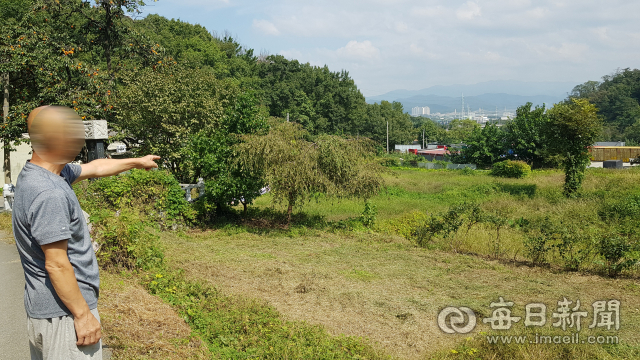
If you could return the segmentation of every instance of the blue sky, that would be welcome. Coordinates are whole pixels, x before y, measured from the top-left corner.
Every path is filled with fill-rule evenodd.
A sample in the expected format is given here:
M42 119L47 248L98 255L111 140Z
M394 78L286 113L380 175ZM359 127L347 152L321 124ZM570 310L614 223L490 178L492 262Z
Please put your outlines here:
M497 0L455 1L433 0L277 0L265 1L243 0L161 0L150 2L144 11L203 25L212 32L229 31L245 46L272 54L280 54L319 66L327 64L332 71L347 69L365 96L377 95L396 89L420 89L435 85L470 84L493 80L554 81L581 83L588 80L597 80L619 68L640 68L640 1L600 0Z

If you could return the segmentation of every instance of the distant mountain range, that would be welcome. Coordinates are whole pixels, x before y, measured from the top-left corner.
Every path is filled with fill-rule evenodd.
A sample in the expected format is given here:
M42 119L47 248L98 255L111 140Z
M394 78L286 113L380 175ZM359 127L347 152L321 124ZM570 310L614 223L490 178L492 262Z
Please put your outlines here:
M548 107L565 99L576 84L565 82L547 82L491 81L470 85L435 86L420 90L396 90L382 95L365 98L370 103L379 102L383 100L392 101L397 101L403 104L405 111L410 113L412 108L418 106L429 106L432 113L448 113L456 110L460 113L461 105L461 95L464 94L465 110L469 109L473 112L477 112L481 107L486 114L495 113L497 107L499 114L506 108L511 111L528 102L538 105L546 104Z

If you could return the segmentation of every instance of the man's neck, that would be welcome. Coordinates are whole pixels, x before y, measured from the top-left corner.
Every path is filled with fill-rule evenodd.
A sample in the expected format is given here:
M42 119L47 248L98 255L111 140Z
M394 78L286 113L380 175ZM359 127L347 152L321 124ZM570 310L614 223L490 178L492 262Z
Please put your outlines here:
M35 151L33 151L32 156L32 158L30 162L35 165L39 166L59 176L61 172L64 168L66 164L54 164L46 161L40 157L39 157Z

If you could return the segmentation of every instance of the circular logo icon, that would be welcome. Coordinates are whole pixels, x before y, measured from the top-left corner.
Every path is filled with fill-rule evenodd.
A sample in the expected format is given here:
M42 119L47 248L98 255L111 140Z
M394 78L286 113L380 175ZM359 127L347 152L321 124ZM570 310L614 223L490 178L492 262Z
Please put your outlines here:
M448 334L452 334L457 333L462 334L466 334L472 331L476 325L476 315L470 308L464 307L447 307L442 309L438 315L438 325L442 331Z

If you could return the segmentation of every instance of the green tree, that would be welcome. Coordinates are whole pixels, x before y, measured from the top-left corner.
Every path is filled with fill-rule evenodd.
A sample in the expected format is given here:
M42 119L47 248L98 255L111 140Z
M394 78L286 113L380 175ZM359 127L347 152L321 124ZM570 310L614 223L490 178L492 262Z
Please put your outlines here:
M260 195L260 191L266 184L261 172L249 172L240 166L237 153L234 147L242 142L242 135L261 133L267 129L266 115L263 108L259 108L254 94L245 92L240 94L233 99L233 103L225 107L225 114L216 128L197 132L189 144L189 158L193 160L195 169L206 181L206 195L202 201L208 204L209 212L213 209L217 213L231 205L241 203L246 214L247 207Z
M81 116L92 118L103 118L104 114L113 108L107 98L109 90L104 84L104 75L89 64L83 63L77 59L78 53L82 52L81 47L77 45L67 29L69 24L67 18L56 12L50 14L48 6L40 3L23 14L19 21L2 24L0 41L0 73L8 74L10 86L10 105L7 124L2 126L1 137L8 142L20 142L22 133L26 132L26 119L30 111L43 104L73 107Z
M264 175L273 195L274 203L286 203L288 221L290 222L293 208L302 205L305 201L323 194L330 198L369 198L377 193L383 184L380 174L382 168L371 161L373 152L371 143L364 139L348 139L331 135L320 136L314 143L305 140L307 133L300 124L289 122L275 121L266 135L247 135L243 143L236 146L239 155L238 159L243 169L251 173L259 173Z
M548 125L548 118L545 112L545 105L541 107L537 106L532 111L532 103L529 102L516 110L516 116L513 120L506 124L507 133L505 139L506 145L513 153L512 159L525 161L533 167L541 167L545 164L545 160L548 156L547 149L547 142L545 129Z
M467 138L471 135L474 129L479 129L480 125L476 121L465 119L462 120L458 119L454 119L448 124L446 133L444 135L442 142L449 144L465 142Z
M446 130L434 121L428 118L418 117L420 118L411 118L414 125L415 133L414 137L422 140L424 135L424 143L427 144L431 142L439 142L444 139L446 134Z
M146 68L129 74L123 81L123 88L118 94L116 105L118 112L112 126L120 133L119 137L127 141L135 154L156 154L162 157L163 164L180 181L186 183L195 183L203 174L202 163L196 160L191 143L193 139L209 138L211 142L217 139L223 143L225 136L214 137L223 127L222 122L225 115L225 106L232 102L239 90L231 80L217 80L211 71L185 68L179 65L168 65L154 69Z
M387 121L389 128L389 148L392 152L396 144L407 144L412 142L415 138L415 134L409 114L405 113L401 103L397 102L391 103L383 100L379 105L378 103L367 105L366 110L366 117L368 120L358 133L358 135L367 137L373 140L377 144L386 148L387 136Z
M501 160L501 156L506 155L505 144L506 135L502 129L494 124L487 124L483 129L475 128L465 142L467 147L462 149L459 157L454 157L456 162L465 163L471 163L475 164L479 167L486 168Z
M588 147L592 146L602 130L602 121L597 112L597 108L586 99L577 99L573 98L566 102L557 104L547 112L549 117L548 136L549 146L552 152L564 156L563 165L565 175L564 192L566 197L572 197L576 195L582 184L586 168L590 161L590 156L588 152Z
M10 22L15 22L21 20L22 16L31 9L33 5L33 1L29 0L4 0L0 2L0 23L6 24Z
M325 133L357 136L363 126L366 103L364 97L357 88L347 71L331 72L327 66L317 67L300 63L296 60L287 60L281 55L267 57L257 62L256 76L260 79L258 86L262 95L263 103L268 107L271 116L286 118L287 113L291 120L301 124L311 135L317 135Z
M229 69L227 61L227 53L223 51L221 41L211 34L207 29L200 25L194 25L175 19L170 20L155 14L150 14L143 19L135 22L135 28L146 36L155 44L161 44L164 57L171 57L184 66L192 68L206 68L215 72L218 77L227 77Z
M587 99L597 107L599 113L603 119L605 127L601 139L609 141L619 141L624 139L630 135L626 130L640 120L640 69L619 69L611 75L604 76L601 82L589 81L583 84L576 86L570 94L569 98L576 98Z

